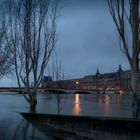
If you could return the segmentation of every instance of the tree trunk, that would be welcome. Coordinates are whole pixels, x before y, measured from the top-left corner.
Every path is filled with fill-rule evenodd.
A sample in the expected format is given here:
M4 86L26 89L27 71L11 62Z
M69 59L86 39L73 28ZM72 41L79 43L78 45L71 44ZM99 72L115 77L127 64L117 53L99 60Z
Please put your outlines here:
M140 118L140 103L139 86L139 0L131 0L131 19L132 35L132 62L130 62L131 68L131 80L133 97L132 106L132 114L133 118Z
M132 114L133 118L140 118L140 104L139 85L139 66L140 44L139 45L140 39L139 34L140 34L139 30L140 28L140 24L139 9L140 1L138 0L129 0L129 2L125 0L106 0L109 6L110 12L111 15L114 21L118 31L120 38L122 42L122 50L125 54L129 62L131 69L131 82L133 99L132 108ZM127 21L130 26L131 34L130 34L127 36L129 29L129 28L127 25ZM129 6L129 10L127 12L126 8L128 8ZM131 37L131 39L130 40L127 38ZM131 45L131 49L130 47ZM121 46L121 43L120 44Z
M60 100L59 93L57 93L57 110L59 116L60 114Z
M32 96L32 98L30 104L30 113L36 113L36 110L37 100L36 96Z
M132 95L133 95L132 99L133 97L132 102L132 117L135 118L140 118L140 102L139 87L139 77L138 79L139 75L139 70L132 70L131 73L131 77L132 91Z

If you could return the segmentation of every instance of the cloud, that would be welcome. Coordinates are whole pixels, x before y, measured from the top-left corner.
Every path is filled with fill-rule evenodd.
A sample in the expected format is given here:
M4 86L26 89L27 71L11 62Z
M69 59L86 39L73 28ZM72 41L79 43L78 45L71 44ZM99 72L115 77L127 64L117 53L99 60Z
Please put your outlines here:
M116 71L118 69L118 65L121 64L124 69L128 69L129 67L126 57L120 52L118 42L118 37L116 29L112 19L109 12L106 2L102 0L73 0L69 1L64 1L66 6L61 12L61 17L59 20L57 29L59 38L58 43L57 41L56 51L64 66L64 70L65 72L66 78L75 78L84 76L90 74L95 74L97 67L100 69L101 73L108 72ZM11 85L12 79L5 78L0 81L0 85Z
M118 35L114 24L109 13L107 5L106 5L100 1L97 5L94 0L94 5L89 7L85 6L85 8L83 5L80 7L73 6L72 11L69 10L63 14L65 18L60 20L58 26L59 35L59 40L57 46L57 51L63 62L65 68L65 72L68 77L74 77L83 76L87 74L94 74L96 70L97 67L101 68L102 72L109 72L117 70L119 64L122 64L123 69L128 69L129 67L127 60L124 55L120 51L118 43Z

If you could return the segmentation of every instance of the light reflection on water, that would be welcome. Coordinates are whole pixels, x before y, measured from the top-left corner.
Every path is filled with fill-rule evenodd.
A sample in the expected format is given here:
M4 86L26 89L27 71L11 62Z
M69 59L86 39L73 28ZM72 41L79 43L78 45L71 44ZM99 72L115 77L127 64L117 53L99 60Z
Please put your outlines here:
M131 116L131 96L129 95L121 95L113 94L109 95L103 94L71 94L67 95L63 94L64 95L60 95L60 114L82 115L93 116L100 116L121 117L125 117L130 118ZM19 112L28 112L29 110L29 106L25 100L22 95L12 95L0 94L0 140L21 140L25 139L28 140L33 139L52 140L54 139L50 137L39 132L30 124L20 116ZM37 112L41 113L56 114L57 112L57 101L56 94L39 94L38 99Z
M108 115L110 111L110 99L109 95L105 95L105 113Z
M80 115L81 109L80 102L80 98L79 100L80 96L79 94L75 94L74 105L73 111L73 115Z
M60 110L60 114L69 114L76 115L93 116L99 116L114 117L118 117L131 118L131 104L132 104L131 100L131 96L129 95L109 94L111 95L103 94L72 94L68 95L63 95L62 101L61 99L60 101L60 105L62 109ZM55 114L57 110L56 110L57 108L56 107L52 105L51 107L52 109L49 108L48 110L47 107L44 111L47 113L53 113ZM50 99L52 100L47 100L47 105L43 105L46 106L50 106L54 99L55 99L55 95L49 95L54 97ZM66 102L64 106L63 104L64 100ZM42 111L39 109L38 109L38 110ZM43 107L42 110L43 112Z

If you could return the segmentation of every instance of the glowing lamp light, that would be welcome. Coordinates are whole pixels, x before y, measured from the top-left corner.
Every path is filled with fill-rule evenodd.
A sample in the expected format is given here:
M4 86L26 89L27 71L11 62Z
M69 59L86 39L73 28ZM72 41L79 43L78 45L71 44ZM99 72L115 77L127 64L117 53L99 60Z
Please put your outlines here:
M80 84L79 83L79 81L76 81L76 85Z

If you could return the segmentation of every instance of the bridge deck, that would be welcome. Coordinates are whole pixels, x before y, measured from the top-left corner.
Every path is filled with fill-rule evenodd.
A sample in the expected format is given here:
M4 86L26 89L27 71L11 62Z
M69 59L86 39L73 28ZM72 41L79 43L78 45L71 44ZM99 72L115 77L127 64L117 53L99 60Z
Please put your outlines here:
M56 92L54 91L69 93L78 93L76 92L83 93L81 92L86 93L84 92L88 93L91 93L99 91L109 91L120 92L120 90L96 90L82 89L54 89L56 88L53 89L49 88L39 87L38 90L41 91L50 91L54 92L52 91ZM21 89L18 87L0 87L0 92L20 92ZM22 89L23 91L27 91L26 90L23 86ZM30 89L31 90L33 90L32 86Z

